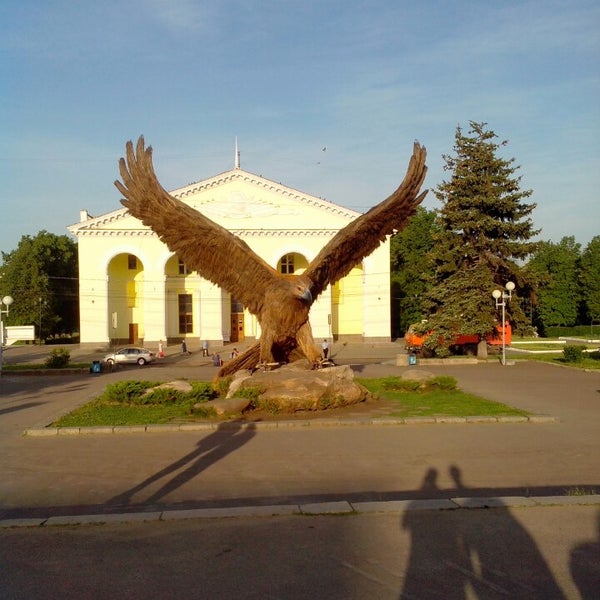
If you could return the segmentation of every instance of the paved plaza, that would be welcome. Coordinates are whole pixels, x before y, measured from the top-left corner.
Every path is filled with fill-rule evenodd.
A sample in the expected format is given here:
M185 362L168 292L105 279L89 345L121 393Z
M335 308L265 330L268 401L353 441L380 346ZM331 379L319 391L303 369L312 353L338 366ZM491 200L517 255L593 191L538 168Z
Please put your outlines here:
M41 427L98 394L108 381L137 377L161 380L182 377L210 380L216 371L197 353L184 357L173 349L158 366L92 375L17 376L5 371L0 382L0 501L2 578L11 598L65 598L78 589L80 597L99 598L164 596L208 598L496 598L587 598L600 578L599 544L600 496L582 495L600 491L600 374L529 362L504 367L495 362L477 365L416 366L457 378L461 389L553 419L521 423L459 423L416 425L370 425L363 412L342 422L255 424L242 422L203 431L148 431L141 433L60 435L49 437L23 436L25 429ZM396 344L333 347L333 357L364 376L398 375L410 367L395 366ZM26 349L28 360L40 360L35 349ZM81 357L91 360L93 355L80 350ZM60 563L62 578L51 566Z

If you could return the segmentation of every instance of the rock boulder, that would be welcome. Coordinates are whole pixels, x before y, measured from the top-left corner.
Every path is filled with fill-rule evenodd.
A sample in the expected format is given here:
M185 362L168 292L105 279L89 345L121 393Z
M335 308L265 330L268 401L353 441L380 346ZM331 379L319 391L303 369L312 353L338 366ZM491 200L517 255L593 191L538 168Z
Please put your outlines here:
M260 408L274 412L293 412L303 410L313 411L341 407L365 401L369 396L368 390L354 381L354 374L350 366L336 366L312 371L306 361L297 361L272 371L257 371L253 375L235 378L230 394L237 394L242 390L254 390L257 395L256 404Z

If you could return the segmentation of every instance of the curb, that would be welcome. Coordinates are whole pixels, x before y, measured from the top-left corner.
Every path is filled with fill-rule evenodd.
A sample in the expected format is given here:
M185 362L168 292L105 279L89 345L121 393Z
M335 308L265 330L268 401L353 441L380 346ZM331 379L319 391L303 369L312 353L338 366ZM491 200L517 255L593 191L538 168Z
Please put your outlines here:
M117 426L69 427L38 427L28 428L23 431L23 436L34 437L48 437L82 435L106 435L144 433L165 433L224 430L229 429L252 428L257 430L290 429L313 427L349 427L453 424L524 423L543 424L560 422L557 418L547 415L532 415L528 416L478 416L456 417L408 417L404 418L384 417L379 418L369 417L352 419L342 418L323 418L294 420L245 422L233 421L168 424Z
M145 512L50 516L38 518L21 518L0 520L0 529L33 527L100 525L197 519L244 518L265 518L283 516L300 516L381 514L412 512L456 510L499 509L523 507L532 508L544 508L556 506L591 506L600 505L600 495L583 495L577 496L522 497L487 497L411 500L350 502L345 500L339 501L293 505L248 506Z

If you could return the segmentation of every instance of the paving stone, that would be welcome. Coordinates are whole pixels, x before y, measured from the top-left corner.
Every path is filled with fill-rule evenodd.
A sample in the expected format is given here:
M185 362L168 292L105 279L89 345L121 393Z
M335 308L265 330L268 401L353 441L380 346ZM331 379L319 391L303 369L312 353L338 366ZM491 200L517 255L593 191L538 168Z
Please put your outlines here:
M116 434L139 433L145 433L146 429L146 425L139 425L135 426L115 426L112 431Z
M200 431L213 430L217 429L218 423L212 422L198 422L196 423L181 423L179 426L179 431Z
M39 437L58 436L58 428L49 427L47 428L31 428L24 430L23 434L27 436L34 437Z
M593 505L600 504L600 494L595 494L591 495L571 496L559 496L537 497L530 498L538 505Z
M528 420L532 423L557 423L558 419L549 415L531 415Z
M370 512L403 512L417 510L454 510L458 508L456 504L448 499L432 499L428 500L409 500L387 501L363 502L351 503L354 510L359 513Z
M152 425L146 425L146 432L152 433L171 432L175 432L180 430L180 424L154 424Z
M504 416L499 416L498 418L498 422L503 423L520 423L529 421L527 416L510 415L506 415Z
M447 424L462 424L466 423L466 419L467 418L463 417L443 416L441 417L436 417L435 420L436 423Z
M167 521L171 520L190 519L217 518L246 517L267 517L285 515L300 514L300 508L296 505L272 505L268 506L223 507L214 508L194 509L183 510L164 511L161 516L161 520Z
M58 429L58 435L79 435L80 433L80 428L78 427L61 427L59 428Z
M43 525L47 518L18 518L16 519L10 519L0 520L0 528L27 527L39 527Z
M498 508L505 507L528 506L535 506L536 504L531 498L523 497L473 497L471 498L452 498L452 501L462 508Z
M466 418L466 422L469 423L497 423L498 421L496 417L492 416L485 416L482 415L478 416L467 416Z
M329 502L305 504L300 506L300 509L303 514L330 514L353 513L353 508L347 501L338 501L336 502Z
M113 426L96 426L92 427L84 427L80 428L80 434L113 434L114 429Z

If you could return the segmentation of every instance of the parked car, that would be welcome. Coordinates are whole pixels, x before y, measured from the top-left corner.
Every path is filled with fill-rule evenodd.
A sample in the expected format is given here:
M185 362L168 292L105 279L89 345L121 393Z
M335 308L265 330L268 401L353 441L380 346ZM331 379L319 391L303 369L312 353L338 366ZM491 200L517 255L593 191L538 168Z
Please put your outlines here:
M103 360L112 367L115 364L137 364L141 366L153 361L155 357L154 353L144 348L136 347L125 347L113 353L107 354Z

